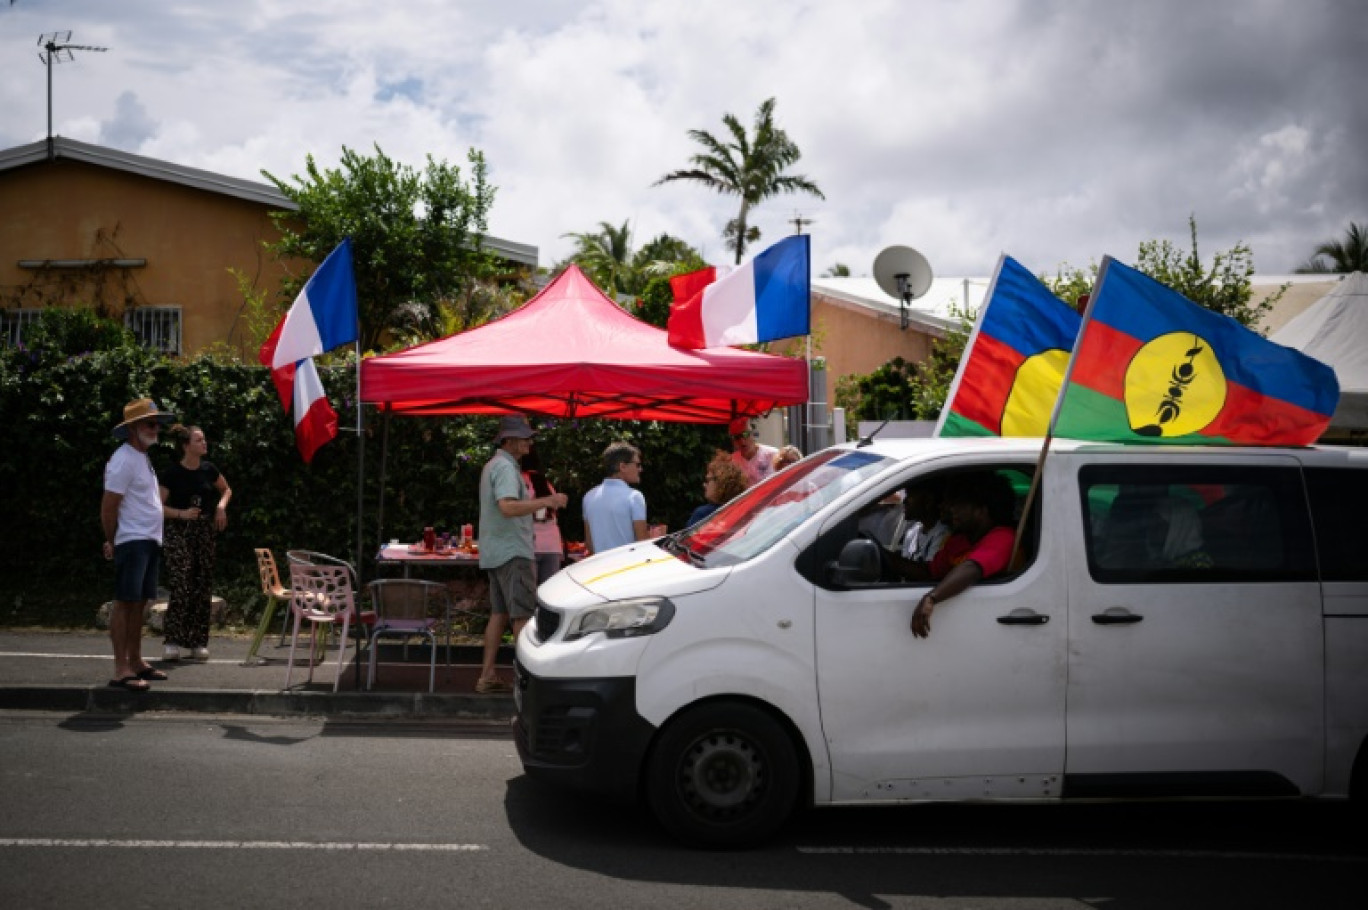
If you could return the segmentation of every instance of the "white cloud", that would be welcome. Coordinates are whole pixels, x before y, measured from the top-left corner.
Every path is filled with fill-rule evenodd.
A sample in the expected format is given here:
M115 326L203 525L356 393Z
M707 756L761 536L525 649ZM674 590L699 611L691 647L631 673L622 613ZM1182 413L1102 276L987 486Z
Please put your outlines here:
M0 9L0 51L9 66L0 90L0 148L33 141L45 131L45 72L34 56L34 38L58 25L73 29L73 41L108 46L109 52L83 54L54 72L54 114L58 133L255 180L263 168L283 177L303 171L306 154L335 165L343 145L366 151L377 143L396 159L421 167L426 153L463 166L470 146L485 152L497 192L491 232L540 247L546 263L569 252L565 233L631 220L638 243L667 230L725 260L719 233L736 205L693 185L651 185L697 150L686 130L720 132L726 111L749 123L760 101L776 96L778 120L805 153L796 170L818 181L828 199L780 197L754 214L768 242L785 235L796 212L810 219L818 270L840 261L863 274L882 245L905 242L925 250L940 274L985 274L1003 250L1042 272L1064 261L1082 266L1108 252L1126 260L1145 238L1186 239L1188 214L1195 214L1207 252L1248 240L1265 271L1290 270L1319 242L1368 217L1365 118L1348 99L1359 51L1346 37L1357 10L1353 0L1264 0L1235 6L1164 0L1122 6L1081 0L774 0L673 2L538 0L399 0L386 4L339 0L317 8L279 0L188 1L169 6L151 0L55 0Z

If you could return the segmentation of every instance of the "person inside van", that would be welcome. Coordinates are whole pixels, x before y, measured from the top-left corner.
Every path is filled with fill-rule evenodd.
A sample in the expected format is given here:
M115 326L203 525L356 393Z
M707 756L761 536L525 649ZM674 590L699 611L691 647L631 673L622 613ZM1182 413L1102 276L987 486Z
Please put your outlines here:
M928 484L909 488L904 501L904 514L907 528L901 546L901 555L905 559L921 563L929 563L943 545L950 533L949 526L944 518L940 490Z
M1212 568L1214 561L1204 548L1201 519L1194 504L1184 499L1172 498L1160 501L1152 514L1147 537L1147 547L1152 563L1163 567L1180 568Z
M947 483L942 495L951 533L933 557L926 563L894 557L893 563L903 577L911 580L932 579L937 583L921 597L913 611L911 629L915 637L929 637L931 615L938 604L964 591L980 581L1003 573L1008 568L1015 538L1014 515L1016 496L1006 476L993 472L954 476Z

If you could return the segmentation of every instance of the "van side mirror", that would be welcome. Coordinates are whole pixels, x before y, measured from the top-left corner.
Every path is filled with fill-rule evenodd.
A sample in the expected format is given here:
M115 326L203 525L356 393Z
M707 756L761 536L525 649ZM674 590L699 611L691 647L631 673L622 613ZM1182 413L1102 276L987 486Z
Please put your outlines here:
M878 542L864 538L857 538L849 541L842 547L837 561L829 565L829 576L833 584L844 587L853 587L877 584L882 580L882 565Z

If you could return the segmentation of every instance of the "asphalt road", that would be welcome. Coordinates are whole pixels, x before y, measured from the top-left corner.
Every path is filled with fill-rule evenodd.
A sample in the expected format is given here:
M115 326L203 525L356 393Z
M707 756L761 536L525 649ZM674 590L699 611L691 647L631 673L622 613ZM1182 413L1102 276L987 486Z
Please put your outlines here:
M25 712L0 715L0 907L222 908L295 906L576 908L583 907L815 908L819 907L1014 908L1327 908L1363 906L1368 873L1368 835L1347 806L1306 804L1175 804L1000 807L981 805L826 810L806 814L765 849L736 853L694 852L673 845L638 810L551 791L524 778L505 728L418 723L354 723L157 714L102 718Z

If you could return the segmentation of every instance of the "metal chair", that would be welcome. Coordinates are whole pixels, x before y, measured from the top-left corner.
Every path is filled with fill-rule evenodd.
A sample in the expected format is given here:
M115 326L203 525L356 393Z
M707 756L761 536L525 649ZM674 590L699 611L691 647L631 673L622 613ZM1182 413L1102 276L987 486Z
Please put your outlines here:
M340 624L339 655L334 687L336 693L340 684L350 625L357 612L351 574L345 566L329 566L292 563L290 567L291 585L291 606L294 620L285 687L290 687L300 628L305 621L311 624L311 647L308 682L312 681L319 626L335 627Z
M438 627L445 631L447 674L449 680L451 666L450 625L452 607L450 593L446 585L434 582L409 579L384 579L370 582L367 587L377 619L370 633L367 690L373 687L376 676L378 641L382 638L402 639L406 657L408 645L414 638L427 640L430 650L429 692L434 692Z
M281 583L277 565L272 550L258 547L255 551L259 570L262 592L266 599L266 604L249 651L243 662L243 666L251 665L255 661L266 662L257 655L259 648L268 630L278 604L290 602L290 590ZM283 646L289 627L289 613L282 610L280 644Z

